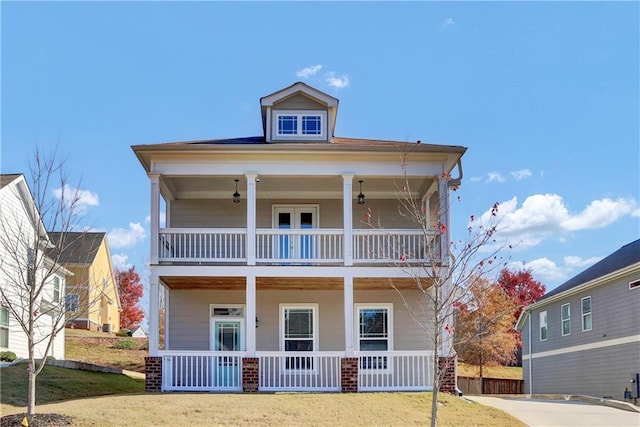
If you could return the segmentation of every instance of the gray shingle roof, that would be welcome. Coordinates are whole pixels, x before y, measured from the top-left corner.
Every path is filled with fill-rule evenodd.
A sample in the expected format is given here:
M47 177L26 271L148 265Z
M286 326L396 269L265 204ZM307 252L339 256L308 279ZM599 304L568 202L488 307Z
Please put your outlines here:
M14 180L21 176L21 174L0 174L0 188L4 187L10 183Z
M561 285L550 291L538 300L538 302L546 299L598 278L614 272L636 263L640 262L640 238L622 247L592 266L570 279Z
M107 234L103 232L68 232L64 233L56 232L51 232L49 235L52 241L56 246L56 250L60 250L59 256L54 258L61 264L91 264L95 258L102 241ZM64 240L63 247L59 248L63 234L64 234Z

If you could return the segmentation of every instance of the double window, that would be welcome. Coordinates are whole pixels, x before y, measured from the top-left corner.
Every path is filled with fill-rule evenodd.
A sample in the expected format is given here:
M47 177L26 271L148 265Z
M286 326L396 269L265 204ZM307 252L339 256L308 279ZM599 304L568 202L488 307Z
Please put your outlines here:
M8 348L9 342L9 312L7 307L0 306L0 348Z
M391 304L372 304L368 305L356 305L357 327L357 350L362 351L387 351L392 349L392 316L393 310ZM360 360L360 369L387 369L388 365L388 357L381 355L375 355L367 356L361 355Z
M317 349L318 328L317 313L317 304L280 305L281 333L281 350L288 352L312 352ZM290 370L313 370L313 358L297 355L296 356L286 357L284 368Z
M561 310L562 333L563 336L570 335L571 331L570 314L570 305L569 303L561 305Z
M540 341L546 341L548 337L547 320L547 312L542 310L539 314L539 323L540 337Z
M273 139L293 139L297 138L319 140L326 139L326 112L322 111L308 110L310 111L280 111L274 114Z
M582 319L582 331L590 331L592 328L592 316L591 299L590 295L581 299Z

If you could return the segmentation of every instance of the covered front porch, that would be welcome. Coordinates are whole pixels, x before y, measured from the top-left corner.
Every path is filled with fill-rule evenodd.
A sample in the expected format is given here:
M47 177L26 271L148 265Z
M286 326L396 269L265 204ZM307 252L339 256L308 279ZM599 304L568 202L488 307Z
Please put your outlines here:
M374 277L360 277L354 269L307 267L266 266L253 268L256 275L220 276L183 276L165 275L157 277L158 304L163 307L155 327L162 326L162 335L150 329L150 356L147 367L148 391L264 392L283 391L412 391L432 389L434 351L429 345L425 295L419 290L415 279L402 275L394 268L361 269ZM287 272L300 275L300 269L313 270L315 276L286 276ZM192 266L189 273L213 268ZM165 266L167 273L177 267ZM227 265L227 273L235 270ZM420 320L414 317L421 312Z

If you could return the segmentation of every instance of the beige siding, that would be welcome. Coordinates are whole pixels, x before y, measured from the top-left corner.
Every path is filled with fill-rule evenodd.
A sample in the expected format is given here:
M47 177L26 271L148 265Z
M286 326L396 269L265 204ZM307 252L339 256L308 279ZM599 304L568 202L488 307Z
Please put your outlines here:
M171 217L171 226L177 228L246 228L246 206L242 204L234 204L229 200L194 200L176 200L172 202ZM319 228L343 228L343 201L335 199L323 200L258 199L256 207L257 228L271 228L273 224L273 205L319 205ZM379 225L386 228L414 228L418 226L409 218L398 213L398 200L372 200L363 205L358 205L354 200L353 207L353 228L358 229L371 228L367 225L365 216L369 213L373 215L371 221L376 227Z
M293 303L318 304L318 313L319 329L318 333L319 351L345 351L343 290L314 290L304 291L258 290L256 316L258 320L258 327L256 331L256 346L258 351L278 351L280 347L280 304ZM245 304L245 291L230 291L183 290L171 292L169 314L169 350L210 350L209 338L210 329L209 310L210 304ZM394 350L421 350L430 348L424 332L412 318L397 291L355 291L354 296L354 303L393 303L394 341ZM405 298L413 303L422 303L419 292L404 291Z
M327 108L321 104L314 101L308 97L298 94L297 94L274 104L273 110L326 110Z

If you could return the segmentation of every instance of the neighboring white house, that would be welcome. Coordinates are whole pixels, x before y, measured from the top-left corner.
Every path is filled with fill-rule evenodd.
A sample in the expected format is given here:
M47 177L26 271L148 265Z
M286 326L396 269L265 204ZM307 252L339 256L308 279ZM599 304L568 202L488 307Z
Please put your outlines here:
M623 400L625 389L637 398L640 393L637 377L640 373L640 239L624 246L545 295L537 301L524 309L517 323L517 328L522 331L523 343L522 349L525 390L526 394L541 394L586 395Z
M36 359L45 356L47 340L43 338L50 334L54 327L64 325L64 306L65 280L71 273L44 256L45 251L52 246L40 217L23 174L2 174L0 181L0 296L0 351L12 351L20 358L28 358L28 344L27 335L17 320L21 315L25 320L29 312L25 297L30 275L27 270L35 268L36 283L46 278L47 284L38 298L34 314L37 318L34 335L36 341L41 341L34 346ZM64 328L56 337L47 355L64 360L65 352L64 341L65 341ZM40 243L40 248L34 247Z
M148 336L146 332L141 328L143 327L138 327L133 330L131 336L135 338L147 338Z
M414 279L419 267L399 268L397 263L423 261L428 246L444 254L448 246L450 185L461 182L449 176L459 166L466 147L395 141L334 137L339 100L300 82L260 99L262 136L132 146L150 180L151 226L149 341L150 356L147 360L147 390L341 391L390 390L432 390L432 352L451 357L452 348L431 349L425 333L404 304L426 306ZM407 191L422 213L413 219L399 213L399 192ZM160 228L160 216L166 216L166 227ZM375 226L366 224L373 214ZM381 109L392 107L381 100ZM419 222L427 222L426 234Z

